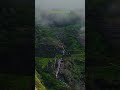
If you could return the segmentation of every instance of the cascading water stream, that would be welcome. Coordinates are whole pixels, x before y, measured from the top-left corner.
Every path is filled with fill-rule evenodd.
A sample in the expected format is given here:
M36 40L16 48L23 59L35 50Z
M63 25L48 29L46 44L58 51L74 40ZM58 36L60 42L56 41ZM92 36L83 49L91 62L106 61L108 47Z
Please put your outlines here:
M56 78L58 78L58 74L59 72L62 59L62 58L58 60L58 65L56 73Z
M58 74L60 70L61 66L61 61L63 61L63 58L58 59L57 65L58 63L58 65L56 73L56 78L58 78ZM65 49L63 47L62 54L63 55L65 55Z

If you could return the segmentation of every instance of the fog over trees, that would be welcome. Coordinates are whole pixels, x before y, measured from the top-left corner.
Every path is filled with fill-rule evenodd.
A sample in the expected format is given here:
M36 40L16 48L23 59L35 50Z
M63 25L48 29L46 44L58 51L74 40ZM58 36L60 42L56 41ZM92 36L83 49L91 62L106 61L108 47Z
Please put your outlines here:
M67 24L80 23L84 26L85 20L85 1L83 0L68 0L70 1L66 0L67 1L63 0L59 0L61 1L55 0L36 0L35 5L35 9L36 7L35 12L36 24L49 25L55 25L55 23L58 27L60 24L60 26L64 24L67 25ZM53 13L51 12L54 11Z

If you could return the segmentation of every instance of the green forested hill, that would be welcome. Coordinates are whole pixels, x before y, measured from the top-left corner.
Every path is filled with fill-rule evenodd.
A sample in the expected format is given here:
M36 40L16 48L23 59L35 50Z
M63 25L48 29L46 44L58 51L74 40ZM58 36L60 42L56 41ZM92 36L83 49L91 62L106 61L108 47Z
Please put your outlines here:
M78 22L74 21L77 17L74 13L72 17L67 17L69 18L67 22L64 23L64 21L62 18L63 21L57 21L53 19L49 19L54 21L53 25L49 24L50 25L46 24L44 25L40 23L36 24L35 39L35 47L37 51L37 55L35 58L35 63L37 74L41 76L42 77L38 78L36 76L36 80L42 81L44 84L44 88L45 86L46 90L84 90L84 74L85 66L84 68L85 62L85 53L83 44L81 42L81 37L83 38L85 37L81 34L84 34L84 31L80 31L80 29L82 26L78 20ZM44 54L50 54L51 56L51 53L54 54L52 57L48 55L45 58ZM63 62L59 63L59 60L60 62L62 57ZM65 51L65 54L63 54L63 51ZM60 68L58 68L59 66L60 63ZM39 86L41 86L37 84L38 83L35 83ZM58 70L58 74L56 74L57 72ZM47 52L51 51L50 52L50 53ZM49 48L52 47L54 48ZM58 75L57 77L55 76ZM73 18L74 17L76 18Z

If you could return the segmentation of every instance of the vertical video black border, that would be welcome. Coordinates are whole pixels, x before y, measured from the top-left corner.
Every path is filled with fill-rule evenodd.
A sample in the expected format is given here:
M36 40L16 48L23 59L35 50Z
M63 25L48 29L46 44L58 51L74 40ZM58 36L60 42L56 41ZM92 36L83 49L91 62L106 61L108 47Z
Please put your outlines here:
M35 16L35 0L14 0L12 1L6 0L6 2L3 1L1 4L2 4L0 7L0 79L1 85L0 90L6 90L13 89L21 90L22 86L22 81L23 79L24 88L27 88L24 90L34 90L35 84L35 75L34 77L35 71L35 62L34 58L35 54ZM24 81L25 77L27 79ZM12 82L13 80L13 84Z
M108 7L114 3L115 3L115 0L90 0L86 0L86 7L85 11L86 19L86 33L85 31L86 39L86 48L85 46L86 54L85 66L86 78L86 90L103 90L105 89L110 90L114 89L115 90L119 90L120 88L120 78L117 76L120 76L119 69L120 71L120 63L119 58L120 60L119 52L120 54L120 48L116 46L118 46L120 42L119 37L115 39L116 38L112 38L111 33L104 31L109 28L110 32L114 31L113 32L114 36L117 36L114 34L120 35L119 31L118 33L114 33L115 25L116 27L116 32L119 30L119 26L114 24L112 27L112 25L106 26L105 17L106 14L106 18L109 14L107 13L108 11ZM117 17L117 15L114 15L114 17ZM113 39L115 42L112 42ZM119 0L117 0L119 4ZM108 38L109 37L111 38Z

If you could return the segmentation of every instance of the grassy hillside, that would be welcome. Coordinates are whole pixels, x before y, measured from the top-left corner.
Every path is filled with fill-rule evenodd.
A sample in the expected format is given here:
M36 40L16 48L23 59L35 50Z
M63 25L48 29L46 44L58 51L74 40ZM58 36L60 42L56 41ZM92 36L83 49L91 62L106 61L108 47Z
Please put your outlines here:
M40 78L40 74L37 73L37 70L35 73L35 90L46 90L46 89L42 83Z

